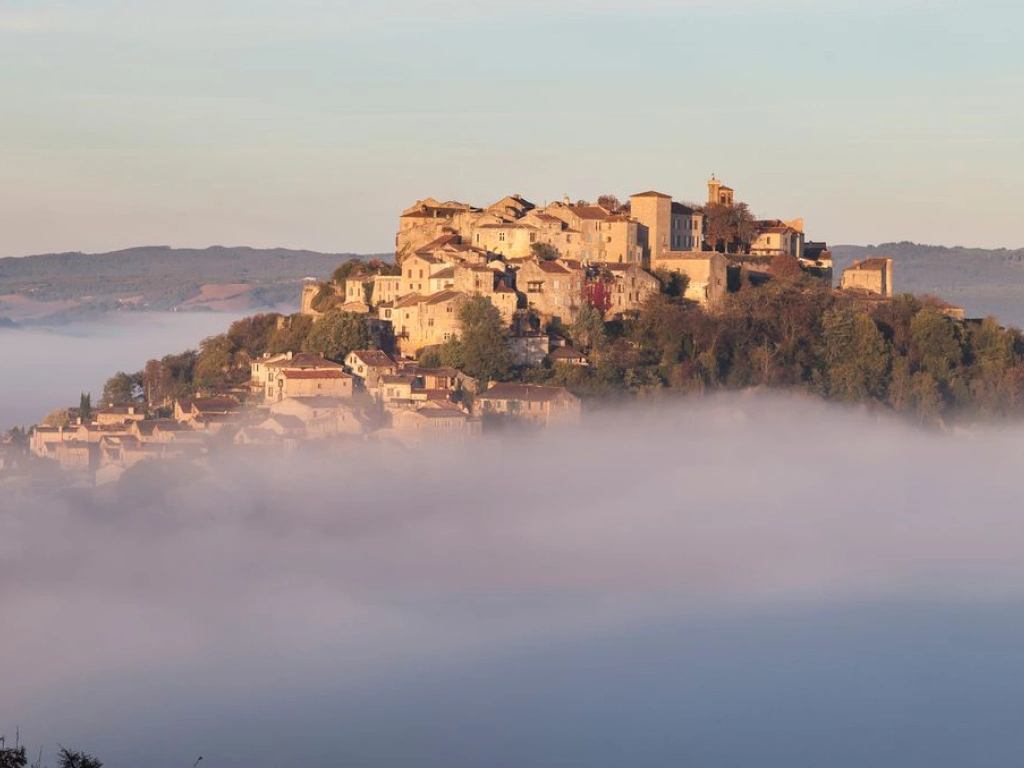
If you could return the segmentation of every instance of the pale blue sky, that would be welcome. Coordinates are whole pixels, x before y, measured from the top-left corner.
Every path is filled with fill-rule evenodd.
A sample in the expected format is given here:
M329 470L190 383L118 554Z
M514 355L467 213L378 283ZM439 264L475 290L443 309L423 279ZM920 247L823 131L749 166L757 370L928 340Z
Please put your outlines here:
M1024 244L1019 205L1024 198L1024 99L1023 6L1010 0L639 0L629 4L600 0L532 0L499 4L468 0L351 2L239 0L78 0L71 2L0 1L0 256L62 250L98 251L139 244L288 246L337 251L377 251L391 249L399 210L428 195L484 203L516 191L538 202L658 189L684 199L701 199L707 177L715 171L761 216L805 217L810 237L837 243L910 239L932 243L1019 247Z

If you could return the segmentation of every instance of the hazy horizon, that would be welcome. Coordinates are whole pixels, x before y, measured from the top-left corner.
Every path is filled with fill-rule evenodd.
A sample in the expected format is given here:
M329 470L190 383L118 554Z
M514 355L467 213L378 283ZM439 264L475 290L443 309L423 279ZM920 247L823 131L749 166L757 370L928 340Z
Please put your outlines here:
M256 246L245 244L228 244L218 243L183 245L169 245L165 243L149 243L124 246L104 251L90 251L74 250L58 252L41 252L1 255L0 258L27 258L38 256L59 255L63 254L100 255L130 250L152 248L169 248L175 250L202 250L210 248L252 248L262 250L284 249L288 250L320 252L314 249L297 246L274 245ZM1017 246L997 246L985 247L962 243L952 244L914 242L914 244L930 248L967 249L982 248L986 250L1005 250L1009 251L1024 250L1024 244ZM829 243L830 247L836 248L855 247L873 248L890 243L913 242L905 239L891 241L864 243ZM357 252L350 249L341 248L333 251L324 251L324 253L352 254L358 256L389 254L394 253L394 248L375 251Z
M1018 152L1024 107L1008 95L1021 89L1022 55L1016 40L1024 7L999 0L726 0L645 0L624 10L611 4L529 0L482 11L466 1L391 0L373 5L299 0L284 8L267 0L159 3L152 0L7 0L0 8L0 68L19 75L0 82L2 104L0 204L1 255L75 251L104 252L148 241L189 247L228 242L329 251L381 252L391 249L399 211L427 196L486 204L516 191L537 202L659 189L685 200L701 200L712 173L732 186L759 217L804 218L810 239L850 243L902 240L1012 247L1024 244L1015 205L1024 194L1024 157Z

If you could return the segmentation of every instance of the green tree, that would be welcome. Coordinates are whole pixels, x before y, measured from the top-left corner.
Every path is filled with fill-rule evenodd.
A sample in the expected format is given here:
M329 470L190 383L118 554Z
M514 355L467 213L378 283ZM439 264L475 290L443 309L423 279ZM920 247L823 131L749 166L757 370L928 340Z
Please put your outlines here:
M560 258L560 253L556 247L548 243L536 242L531 245L531 254L539 260L544 261L552 261Z
M83 423L89 423L92 419L92 414L91 393L81 393L80 397L79 414Z
M919 419L922 423L935 420L940 416L943 406L943 399L938 383L932 374L927 371L920 371L912 375L911 394L915 409Z
M485 296L471 296L465 300L459 309L460 335L442 346L441 359L448 365L459 368L470 376L483 382L506 379L511 372L512 358L507 342L507 329L499 311Z
M664 268L653 271L654 276L658 278L661 292L672 298L683 298L689 285L689 276L679 272L669 270Z
M198 353L193 349L178 354L166 355L162 359L148 361L144 370L139 374L142 394L151 407L164 407L174 398L189 396L194 390L194 374Z
M913 318L910 325L910 352L912 364L919 370L927 371L938 384L948 384L955 370L963 361L963 350L952 319L937 310L930 308L923 308Z
M845 401L854 402L881 396L889 363L885 340L872 319L866 315L846 308L834 308L825 313L822 326L825 350L824 355L829 392L832 396Z
M583 303L571 327L571 337L579 350L584 352L603 349L607 339L604 320L599 310L594 307L588 302Z
M272 354L278 354L286 352L299 352L313 327L313 318L308 315L295 314L285 318L272 335L269 342L267 351Z
M197 387L220 387L229 381L235 364L235 346L225 333L203 339L200 345L200 350L196 363L194 373L194 380Z
M100 402L107 405L122 406L134 403L141 394L142 372L130 373L119 371L105 382Z
M326 312L331 310L337 303L338 295L336 291L335 285L329 282L324 282L319 285L319 289L311 302L311 308L319 312Z
M266 352L270 341L277 328L280 315L275 313L259 314L237 320L230 325L227 335L236 349L246 351L250 357L258 357Z
M368 348L370 341L370 337L365 318L354 313L332 310L316 322L302 345L302 351L322 355L329 360L342 361L351 351Z

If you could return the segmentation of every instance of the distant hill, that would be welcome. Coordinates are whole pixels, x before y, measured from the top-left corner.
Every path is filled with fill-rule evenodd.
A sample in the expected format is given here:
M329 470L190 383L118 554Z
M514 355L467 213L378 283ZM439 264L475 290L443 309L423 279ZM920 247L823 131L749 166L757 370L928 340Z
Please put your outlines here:
M0 316L17 320L54 322L108 311L227 310L257 311L280 307L298 307L302 278L324 279L341 263L357 255L346 253L329 254L299 250L215 246L203 249L178 249L153 245L100 254L66 253L0 259Z
M897 292L925 293L936 295L964 308L968 317L994 316L1005 324L1024 327L1024 249L1014 250L935 246L901 242L867 246L840 245L832 248L835 262L835 279L837 284L842 271L854 261L873 256L893 257L894 286Z

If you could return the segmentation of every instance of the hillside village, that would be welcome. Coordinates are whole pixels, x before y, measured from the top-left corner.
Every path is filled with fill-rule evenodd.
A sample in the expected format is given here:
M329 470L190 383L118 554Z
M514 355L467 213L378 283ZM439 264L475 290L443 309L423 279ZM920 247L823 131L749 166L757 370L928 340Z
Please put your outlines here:
M802 220L755 219L730 189L712 177L704 206L685 204L654 190L632 195L625 204L607 195L595 202L562 200L539 207L515 194L483 209L457 202L419 201L399 216L395 263L346 261L330 282L305 285L299 315L250 317L260 341L231 341L230 334L205 340L200 351L151 361L143 372L123 378L95 409L88 400L31 431L23 446L34 458L47 459L87 487L112 482L138 463L158 458L200 462L216 447L273 455L296 453L308 445L341 450L369 442L406 448L465 442L497 428L553 426L578 423L587 392L709 386L802 385L848 400L891 395L878 376L896 374L894 341L885 341L883 330L916 315L963 321L963 311L935 299L904 306L894 292L892 259L874 257L851 265L833 290L831 256L825 243L806 240ZM917 362L932 383L916 379L894 408L916 407L921 413L939 396L957 397L953 385ZM19 461L11 436L0 448L0 472Z
M463 203L422 200L401 213L396 241L396 269L381 272L356 274L330 284L307 284L302 292L301 313L318 318L331 309L372 316L400 356L415 357L425 348L447 342L459 333L458 306L470 295L484 296L498 309L511 330L520 363L550 355L553 349L542 326L574 323L584 303L598 309L606 321L634 314L675 275L679 278L683 298L713 312L745 278L767 275L773 260L784 259L831 284L832 258L824 242L805 241L803 220L755 220L743 203L736 202L734 190L713 177L708 183L707 202L702 206L674 201L670 195L652 191L632 195L625 204L606 194L593 203L566 199L540 207L516 194L482 208ZM891 296L891 285L874 283L869 268L861 269L866 278L849 287Z

